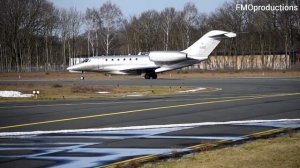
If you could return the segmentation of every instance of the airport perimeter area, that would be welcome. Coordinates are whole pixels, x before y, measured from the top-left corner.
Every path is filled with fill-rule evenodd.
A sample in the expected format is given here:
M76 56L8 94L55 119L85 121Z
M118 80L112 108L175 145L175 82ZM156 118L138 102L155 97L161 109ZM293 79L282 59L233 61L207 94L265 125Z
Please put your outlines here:
M208 144L213 145L226 143L230 146L242 142L247 142L247 138L253 139L272 133L280 135L285 131L288 135L290 130L298 130L300 126L300 108L299 104L300 92L300 78L295 75L282 77L269 75L265 72L258 72L259 76L237 77L188 77L176 78L174 74L163 74L158 80L147 80L137 77L110 77L102 75L105 79L86 78L87 80L81 81L75 76L63 79L46 78L52 74L43 74L44 78L25 77L14 79L4 79L0 81L0 85L15 85L21 87L26 84L35 86L56 84L64 86L68 85L127 86L150 86L161 87L166 86L176 87L180 86L188 88L215 88L214 90L177 93L169 95L135 96L123 96L115 98L108 97L77 99L46 100L14 101L0 103L0 167L19 167L23 165L27 167L74 167L81 165L80 167L119 167L123 165L136 166L145 162L188 154L210 148ZM279 72L279 74L289 74L289 72Z

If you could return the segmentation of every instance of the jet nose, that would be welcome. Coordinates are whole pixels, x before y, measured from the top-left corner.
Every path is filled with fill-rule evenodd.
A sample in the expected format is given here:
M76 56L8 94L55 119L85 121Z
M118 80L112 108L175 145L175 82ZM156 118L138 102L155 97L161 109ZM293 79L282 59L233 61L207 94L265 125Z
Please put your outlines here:
M72 71L74 68L74 66L71 66L67 68L67 70Z
M81 71L83 68L84 67L80 64L75 64L77 65L70 66L66 69L69 71Z
M69 71L74 71L75 70L75 66L73 65L74 66L70 66L66 69Z
M88 70L94 68L92 67L94 66L89 63L78 63L80 64L73 65L67 68L67 70L72 71L83 71Z

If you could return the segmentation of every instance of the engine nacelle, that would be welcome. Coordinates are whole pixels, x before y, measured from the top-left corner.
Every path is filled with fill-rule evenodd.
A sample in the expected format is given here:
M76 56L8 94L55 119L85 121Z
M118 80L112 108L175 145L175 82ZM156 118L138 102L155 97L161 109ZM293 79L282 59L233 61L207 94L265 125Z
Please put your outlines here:
M187 54L183 52L175 51L151 51L149 54L149 59L154 62L171 62L183 60L187 59Z

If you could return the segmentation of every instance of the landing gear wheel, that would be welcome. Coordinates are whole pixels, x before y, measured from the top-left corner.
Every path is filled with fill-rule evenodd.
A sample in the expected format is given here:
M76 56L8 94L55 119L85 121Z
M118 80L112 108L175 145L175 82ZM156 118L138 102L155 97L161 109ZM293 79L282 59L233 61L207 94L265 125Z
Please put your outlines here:
M150 79L150 74L145 74L144 78L146 79Z
M84 76L82 76L81 75L80 80L84 80Z
M157 74L155 73L148 73L146 74L145 74L144 78L147 79L157 79Z
M152 79L157 79L157 74L153 73L155 74L152 74Z

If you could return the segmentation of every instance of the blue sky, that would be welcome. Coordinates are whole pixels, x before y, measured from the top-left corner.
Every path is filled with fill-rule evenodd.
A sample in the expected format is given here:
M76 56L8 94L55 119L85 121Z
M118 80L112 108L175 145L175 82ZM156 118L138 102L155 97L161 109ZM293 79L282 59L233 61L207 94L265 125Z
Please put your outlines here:
M149 10L153 9L158 11L162 11L164 8L169 7L173 7L177 10L182 10L186 2L193 2L197 7L199 11L199 12L208 13L212 12L217 8L221 6L226 0L109 0L113 3L120 7L124 17L129 17L134 15L138 15L143 12ZM68 9L72 7L76 7L76 9L84 13L85 13L86 9L96 7L94 8L99 8L102 4L106 2L108 0L48 0L52 2L53 2L56 7L60 8L64 8Z

